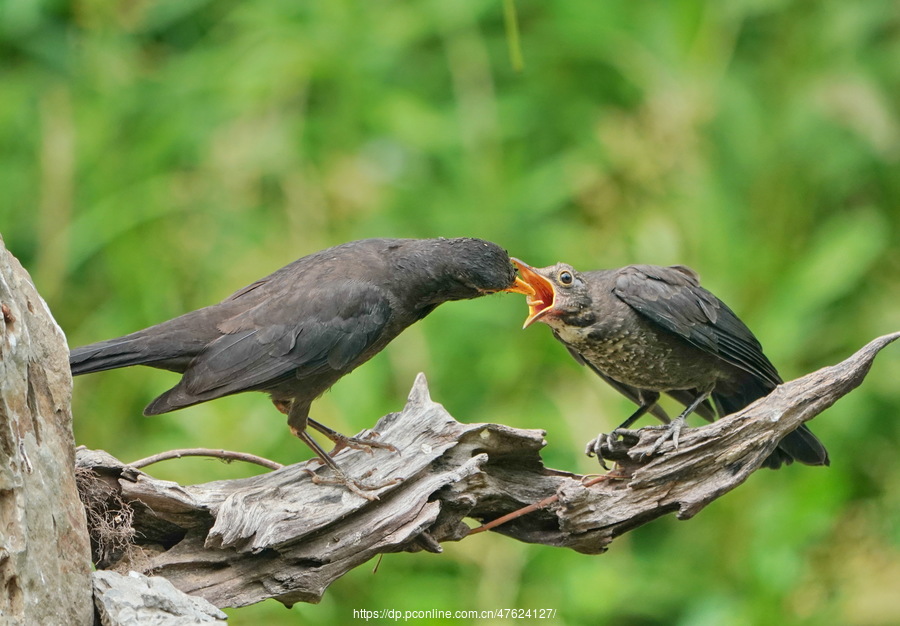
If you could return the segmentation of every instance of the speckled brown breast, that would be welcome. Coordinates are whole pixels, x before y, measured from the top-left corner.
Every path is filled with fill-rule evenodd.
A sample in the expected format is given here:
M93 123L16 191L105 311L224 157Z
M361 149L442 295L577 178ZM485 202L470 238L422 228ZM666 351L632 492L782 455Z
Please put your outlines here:
M548 319L548 323L562 340L600 371L618 381L632 386L655 391L704 388L713 384L732 367L717 357L694 347L685 340L657 326L625 306L613 315L603 316L590 326L579 327Z

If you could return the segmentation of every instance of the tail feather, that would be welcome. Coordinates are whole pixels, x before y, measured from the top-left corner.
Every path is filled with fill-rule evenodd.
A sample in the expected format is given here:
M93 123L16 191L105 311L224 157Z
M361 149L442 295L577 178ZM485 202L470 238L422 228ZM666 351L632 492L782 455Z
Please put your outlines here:
M72 372L74 376L90 373L134 365L147 364L148 358L144 349L144 344L137 338L127 336L96 343L76 348L70 352L69 361Z
M830 465L830 460L826 449L820 440L812 433L808 427L804 424L784 437L779 444L779 449L785 452L799 462L808 465Z
M217 325L223 314L217 304L127 335L71 349L69 361L71 370L74 376L135 365L143 365L183 374L195 359L207 346L221 335ZM144 415L154 415L193 405L223 395L219 389L204 394L192 395L185 390L183 379L176 386L164 393L148 405L144 411Z
M70 365L73 376L135 365L144 365L183 373L193 358L203 350L207 345L221 334L217 328L217 307L207 307L127 335L75 348L70 352Z
M132 334L79 347L71 350L69 359L71 371L74 376L135 365L144 365L175 372L183 373L196 354L196 350L189 350L187 346L177 341L167 341L144 331L139 331Z
M173 342L154 342L152 336L148 337L140 331L131 335L104 341L73 349L70 353L70 367L74 376L134 365L144 365L183 373L192 358L192 354L178 354L174 349L162 350L159 346L176 346ZM180 383L158 397L145 408L144 415L156 415L202 402L211 398L191 396L187 394Z
M772 469L777 469L783 465L788 465L794 461L808 465L829 465L830 461L827 451L822 443L805 424L783 437L775 451L764 461L763 465ZM739 411L754 401L770 393L773 389L763 381L748 378L736 392L726 394L714 393L712 398L723 416Z

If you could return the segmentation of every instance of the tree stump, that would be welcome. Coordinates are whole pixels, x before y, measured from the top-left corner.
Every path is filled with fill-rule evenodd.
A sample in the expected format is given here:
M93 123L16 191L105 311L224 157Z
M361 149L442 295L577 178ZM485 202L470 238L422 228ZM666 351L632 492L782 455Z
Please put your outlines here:
M74 479L74 442L71 427L71 379L65 338L23 267L6 249L0 237L0 587L0 624L92 624L93 608L91 599L90 556L85 517Z

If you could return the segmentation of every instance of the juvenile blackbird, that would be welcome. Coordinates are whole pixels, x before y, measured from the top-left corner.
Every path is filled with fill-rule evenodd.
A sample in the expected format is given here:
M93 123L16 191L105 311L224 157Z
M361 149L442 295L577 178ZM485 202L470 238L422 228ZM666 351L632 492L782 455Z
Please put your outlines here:
M663 436L658 439L650 453L655 453L665 440L672 439L676 447L686 416L695 411L708 420L733 413L772 391L782 381L774 366L763 354L760 343L729 307L699 284L698 274L684 266L631 265L618 269L579 273L564 262L537 270L513 258L524 281L536 292L528 297L529 314L524 327L536 321L545 322L578 362L587 365L602 379L638 405L638 409L610 435L602 435L588 444L587 455L600 454L601 444L648 412L669 424ZM810 465L829 465L827 450L804 424L784 438L763 464L773 469L795 461ZM663 391L687 407L672 423L657 402Z
M268 393L276 407L288 416L288 425L338 477L335 481L366 497L360 490L379 488L351 480L305 430L308 424L336 442L335 451L346 446L392 448L389 444L345 437L308 417L311 403L339 379L378 353L399 333L446 301L468 299L509 288L522 293L530 292L517 277L506 251L491 242L469 238L451 239L370 239L351 242L308 255L253 283L220 302L125 336L73 349L69 358L73 376L133 365L146 365L183 374L180 382L147 405L144 415L157 415L240 392L261 391Z

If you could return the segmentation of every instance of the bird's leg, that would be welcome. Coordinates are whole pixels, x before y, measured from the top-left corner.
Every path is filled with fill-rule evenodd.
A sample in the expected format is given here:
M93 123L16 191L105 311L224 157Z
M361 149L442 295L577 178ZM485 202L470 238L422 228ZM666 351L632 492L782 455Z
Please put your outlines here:
M357 495L371 501L378 500L378 496L366 492L375 490L403 481L399 477L374 486L350 478L322 447L311 436L305 428L311 421L308 417L308 405L300 405L293 402L273 400L273 404L283 413L288 414L288 424L293 434L306 444L316 455L321 462L330 468L335 475L335 478L324 478L317 475L314 471L308 469L304 470L311 476L313 482L317 484L342 485Z
M365 492L380 488L385 485L371 486L349 478L344 472L305 430L297 430L292 427L291 431L314 451L321 462L329 467L335 474L335 478L325 478L318 476L312 469L304 469L310 476L313 483L319 484L340 485L344 486L352 492L361 497L370 501L378 500L378 496Z
M308 425L324 435L336 444L329 454L332 458L341 450L348 447L352 449L361 450L372 455L372 448L386 449L392 452L399 452L396 447L388 443L380 442L371 440L370 437L377 437L379 433L373 432L364 437L348 437L316 421L311 418L307 418Z
M399 482L399 478L377 485L369 485L357 480L349 478L337 464L305 430L297 430L292 427L292 432L305 443L317 454L318 458L334 472L335 478L324 478L317 475L313 470L305 469L315 484L342 485L357 495L370 501L378 500L377 494L365 493Z
M698 394L696 398L691 402L679 416L667 425L647 427L653 429L665 429L663 433L654 443L651 449L642 456L646 457L653 456L659 451L663 443L671 439L676 450L679 444L679 436L686 422L686 418L700 406L710 395L712 391L712 386L710 388Z
M639 398L640 402L639 408L621 424L609 434L601 433L593 440L589 441L586 446L585 453L588 457L596 456L599 462L604 469L609 469L605 462L601 449L604 443L608 449L613 449L618 441L619 436L631 433L627 429L636 421L654 407L659 398L659 392L642 392Z

